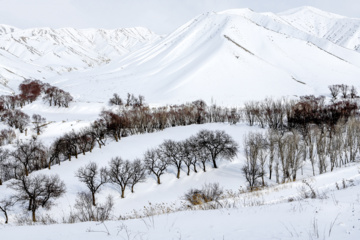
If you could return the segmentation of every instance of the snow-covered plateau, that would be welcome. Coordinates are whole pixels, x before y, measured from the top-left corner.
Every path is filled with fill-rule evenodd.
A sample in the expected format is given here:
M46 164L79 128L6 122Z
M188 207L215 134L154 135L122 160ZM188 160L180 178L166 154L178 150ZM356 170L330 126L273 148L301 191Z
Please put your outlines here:
M75 98L67 108L48 105L41 98L17 108L29 115L39 114L46 119L46 126L39 136L30 126L25 134L15 129L16 137L12 144L2 145L1 149L15 150L17 141L23 143L35 138L48 148L64 133L77 132L93 123L104 109L118 110L118 106L109 106L108 102L115 92L125 99L127 93L145 96L146 103L153 107L187 103L201 99L209 105L241 108L249 100L262 100L268 97L275 99L295 99L304 95L324 95L327 102L331 97L328 85L345 84L360 89L360 19L349 18L310 7L303 7L277 14L255 12L249 9L236 9L199 15L169 34L160 36L150 30L141 27L109 30L103 29L42 28L22 29L0 24L0 95L19 94L18 85L26 79L39 80L69 92ZM357 151L356 161L335 168L314 176L311 163L307 159L297 170L297 180L279 183L266 172L265 179L266 187L250 191L242 169L246 162L244 147L245 136L251 132L266 134L269 129L249 125L245 120L234 124L219 122L168 127L162 130L123 137L118 141L109 138L103 146L95 146L91 151L47 168L29 173L32 177L43 174L48 176L57 174L65 184L66 193L57 198L50 209L38 208L37 219L52 219L54 224L30 223L25 218L32 217L25 205L17 204L8 211L9 224L5 224L5 217L0 210L0 239L25 239L48 240L75 239L79 240L106 239L150 239L159 240L182 239L245 239L249 240L262 239L360 239L360 166ZM198 171L187 174L184 166L180 173L180 178L176 179L176 169L172 166L161 178L161 184L157 184L155 176L151 174L135 186L135 192L125 189L125 198L121 198L121 191L112 184L106 182L96 196L98 202L105 202L109 195L113 196L114 208L109 221L99 222L92 221L69 223L79 192L88 191L87 186L76 177L78 169L94 161L99 167L108 167L110 159L118 157L132 161L143 158L147 150L156 148L166 140L183 141L205 129L226 131L239 146L239 151L231 161L222 159L214 169L209 162L205 173L198 165ZM183 197L187 191L217 182L225 192L216 205L191 206ZM0 201L17 193L10 186L14 179L2 183L0 174ZM5 122L0 122L0 129L9 129Z

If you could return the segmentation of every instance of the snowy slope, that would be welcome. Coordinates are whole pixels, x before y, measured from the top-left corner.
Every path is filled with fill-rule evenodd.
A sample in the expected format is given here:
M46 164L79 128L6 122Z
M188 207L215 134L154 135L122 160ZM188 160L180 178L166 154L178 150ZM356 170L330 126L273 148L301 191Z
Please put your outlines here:
M127 54L122 58L107 65L81 73L73 72L50 80L78 96L83 100L89 101L92 97L106 101L115 91L124 96L128 92L144 95L150 103L181 103L202 98L209 103L212 99L220 104L228 104L237 105L246 100L263 98L268 95L277 97L310 94L328 94L327 86L331 84L343 83L357 86L360 73L360 53L335 44L328 40L300 30L274 14L264 13L256 13L248 9L237 9L216 13L209 13L201 15L185 24L175 31L156 43ZM91 86L86 91L84 85L91 82Z
M322 38L326 39L336 44L352 50L360 52L360 19L353 19L331 13L325 12L315 8L311 7L303 7L301 8L293 9L279 14L280 17L291 25L299 29L300 30L316 36Z
M9 81L11 86L26 78L38 79L43 80L50 76L58 75L65 72L78 71L103 65L127 53L144 45L157 40L158 36L149 30L141 27L109 30L101 29L81 29L65 28L59 29L43 28L27 29L23 30L14 28L6 25L0 25L0 83L5 83Z
M3 92L17 91L17 84L24 78L36 78L63 88L73 94L78 101L95 101L106 102L115 91L124 97L127 92L144 95L148 102L156 104L181 103L201 98L209 103L213 100L220 104L238 105L249 99L260 99L266 96L282 97L286 96L291 97L307 94L328 94L327 85L342 83L358 86L358 76L360 76L360 53L355 50L358 39L351 31L358 31L358 19L352 19L328 13L309 7L304 7L276 15L272 13L257 13L247 9L237 9L216 13L203 14L191 20L172 33L162 38L143 28L115 30L101 30L52 29L46 28L21 30L4 25L0 29L0 80L6 87L1 88Z
M360 235L359 219L360 207L359 197L360 179L358 164L342 168L335 169L335 171L309 178L311 170L309 165L304 167L304 174L298 176L300 180L294 182L278 185L267 179L267 183L274 186L252 193L244 193L224 201L235 202L235 208L206 211L186 211L178 212L140 219L117 221L105 223L110 233L109 239L235 239L243 238L248 239L308 239L310 235L316 240L316 232L320 239L358 239ZM170 128L160 132L133 136L124 138L119 142L109 142L103 147L69 162L64 162L59 166L53 166L51 171L45 169L31 174L59 174L60 178L65 182L67 189L66 195L56 201L56 205L48 212L40 208L37 215L49 213L53 219L60 220L68 214L75 201L77 192L86 190L85 184L79 183L75 176L76 169L93 161L104 167L112 157L119 156L132 160L141 156L144 151L157 146L165 139L182 140L196 133L201 129L218 129L226 131L238 142L242 142L244 134L250 131L265 131L255 127L250 127L243 124L234 125L224 124L206 124ZM244 188L246 184L245 179L241 172L241 168L244 162L244 156L241 150L237 158L231 162L222 161L218 169L208 168L207 172L191 173L189 177L182 170L180 179L176 179L175 172L171 170L161 177L163 183L159 186L153 176L148 176L146 182L137 185L133 194L127 189L125 199L121 199L118 190L108 183L97 195L100 202L109 194L115 197L115 216L130 214L135 209L138 213L142 213L144 206L149 207L149 201L153 207L158 204L173 209L180 205L182 196L188 189L201 187L205 183L217 182L226 189L236 192L240 187ZM104 225L97 223L89 223L45 226L28 226L18 227L14 225L15 217L21 214L20 206L11 211L9 226L0 225L0 231L3 236L13 239L20 239L25 235L36 236L37 239L98 239L106 236L106 229ZM289 202L289 198L298 199L303 177L308 179L319 193L326 192L327 198L323 199L311 199ZM354 185L344 189L336 190L335 183L341 185L342 179L352 180ZM2 196L10 195L12 191L6 187L8 181L4 186L0 186ZM318 226L318 230L314 229L314 220ZM328 234L333 222L332 233ZM0 224L4 216L0 215ZM127 238L127 234L132 234L131 238ZM41 231L41 235L36 232ZM96 233L91 231L101 231Z

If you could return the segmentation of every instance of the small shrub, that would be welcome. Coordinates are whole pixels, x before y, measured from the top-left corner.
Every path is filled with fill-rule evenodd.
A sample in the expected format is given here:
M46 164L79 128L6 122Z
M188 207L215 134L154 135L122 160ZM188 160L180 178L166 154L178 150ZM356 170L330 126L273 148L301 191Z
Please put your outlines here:
M223 195L223 190L219 185L218 183L209 183L211 184L207 184L203 185L202 189L191 189L184 195L184 199L188 201L191 205L201 205L205 203L212 202L218 202L221 198Z
M93 204L92 196L90 193L80 192L77 197L76 202L74 207L76 211L71 213L68 217L63 219L63 222L69 223L73 223L79 221L79 222L94 221L104 221L112 219L112 212L114 205L113 198L110 196L108 196L106 202L102 204L98 203L95 207Z

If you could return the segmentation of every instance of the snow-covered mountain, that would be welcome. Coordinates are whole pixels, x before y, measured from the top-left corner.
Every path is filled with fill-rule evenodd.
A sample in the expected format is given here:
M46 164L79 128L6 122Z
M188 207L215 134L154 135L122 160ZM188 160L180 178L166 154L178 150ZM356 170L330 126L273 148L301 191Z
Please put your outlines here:
M352 50L360 52L360 19L353 19L331 13L325 12L315 8L311 7L303 7L301 8L293 9L280 14L278 15L288 23L293 26L300 30L316 36L322 38L324 38L336 44Z
M18 30L4 25L1 37L5 50L0 50L1 76L13 87L12 80L21 77L36 78L53 83L71 92L78 100L91 101L106 101L115 91L123 96L128 92L144 95L150 103L177 103L201 98L208 102L214 100L221 104L240 104L246 100L272 96L276 97L309 94L328 94L327 86L331 84L344 83L357 86L360 73L360 53L355 50L359 40L354 32L359 32L360 20L343 17L309 7L305 7L279 14L254 12L249 9L237 9L216 13L208 13L198 16L165 37L161 38L144 29L104 31L105 30L44 29ZM341 24L353 31L337 30Z
M15 80L22 80L25 78L30 78L43 80L49 76L59 75L65 72L77 71L96 67L108 63L117 58L146 44L156 41L159 37L154 33L143 27L110 30L100 29L82 29L64 28L60 29L42 28L26 29L24 30L5 25L0 25L0 82L4 83Z

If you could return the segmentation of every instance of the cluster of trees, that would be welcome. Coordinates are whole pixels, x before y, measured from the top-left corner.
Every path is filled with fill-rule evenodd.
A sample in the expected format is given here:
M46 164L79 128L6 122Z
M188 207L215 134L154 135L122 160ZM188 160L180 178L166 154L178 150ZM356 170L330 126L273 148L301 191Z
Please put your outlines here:
M38 80L24 80L19 86L20 93L17 95L6 95L0 96L0 119L11 127L18 128L22 134L26 128L30 123L31 120L29 116L20 110L15 107L22 107L26 104L31 103L39 98L43 94L43 99L45 102L49 102L50 106L68 107L70 102L74 99L72 97L69 93L62 90L47 83L44 83ZM45 119L38 114L34 114L32 118L37 134L40 134L42 125L45 126Z
M116 93L114 93L112 98L109 99L109 104L112 105L122 106L129 107L135 107L133 108L141 107L145 106L145 97L141 95L140 95L137 97L133 94L128 93L127 96L126 102L123 101L120 96Z
M96 207L96 199L95 194L100 191L101 187L106 183L111 183L115 185L120 189L121 193L121 198L125 198L125 191L128 186L132 187L131 188L131 192L134 192L134 188L137 183L144 181L146 174L146 170L144 165L141 160L137 159L131 163L129 160L124 160L120 157L114 157L109 163L108 167L99 168L96 163L92 162L83 167L79 168L75 175L82 182L87 186L91 195L92 201L92 205Z
M149 150L145 153L143 159L137 159L133 161L124 160L120 157L115 157L109 162L108 167L99 169L98 165L92 162L76 171L76 175L80 181L86 184L92 197L93 206L96 206L95 195L105 183L109 182L115 185L120 189L122 198L125 198L125 191L127 187L131 187L131 192L134 192L134 185L145 180L147 174L154 174L157 179L157 183L161 185L160 177L171 167L175 167L177 173L175 177L180 178L180 174L183 167L186 166L187 175L190 174L191 168L197 173L197 165L200 165L205 172L206 170L206 162L212 162L214 168L217 168L217 161L221 159L231 160L236 156L238 149L238 144L227 134L223 131L217 131L201 130L198 134L183 141L178 142L171 140L165 140L158 148Z
M360 150L360 121L354 117L350 117L346 122L344 119L338 121L331 129L328 125L323 125L309 124L306 128L302 128L301 131L294 129L290 131L284 132L271 129L266 134L256 133L249 133L244 139L244 150L246 162L242 170L251 190L259 186L265 186L264 177L268 176L270 180L275 173L277 183L289 181L295 181L299 170L303 171L303 166L308 163L311 167L313 176L324 173L357 161Z
M8 144L12 144L15 139L16 139L16 135L14 130L9 128L10 129L2 129L0 132L0 146L6 145Z
M5 150L0 147L0 186L3 182L13 178L17 179L23 175L28 176L31 172L39 170L47 167L47 159L48 151L43 144L33 139L28 142L17 142L16 147L13 151Z
M316 97L312 95L307 96L302 96L297 100L278 100L266 99L263 101L254 101L246 102L243 111L243 118L250 126L257 125L263 128L268 127L272 129L285 131L294 128L300 128L305 125L309 124L326 125L334 125L341 119L346 119L355 114L358 109L357 101L347 100L341 100L329 103L326 103L324 96Z
M333 100L336 100L339 94L340 94L342 98L352 98L350 99L358 98L356 88L353 86L350 87L350 86L343 84L338 84L336 85L329 85L328 87L329 89Z
M49 106L68 107L70 102L74 101L73 100L73 97L67 92L54 86L52 86L48 84L44 84L43 87L43 94L44 92L43 101L50 104L49 105Z
M166 171L169 166L175 167L177 172L176 177L180 179L180 173L184 164L186 167L187 175L189 175L192 167L195 173L197 171L196 166L200 165L205 173L206 169L206 163L211 162L214 168L217 168L217 161L220 159L232 160L236 155L238 150L238 144L227 134L223 131L219 131L201 130L200 132L186 140L178 142L171 140L165 140L158 148L149 150L144 154L144 163L149 173L154 174L157 179L157 184L161 183L160 178Z

